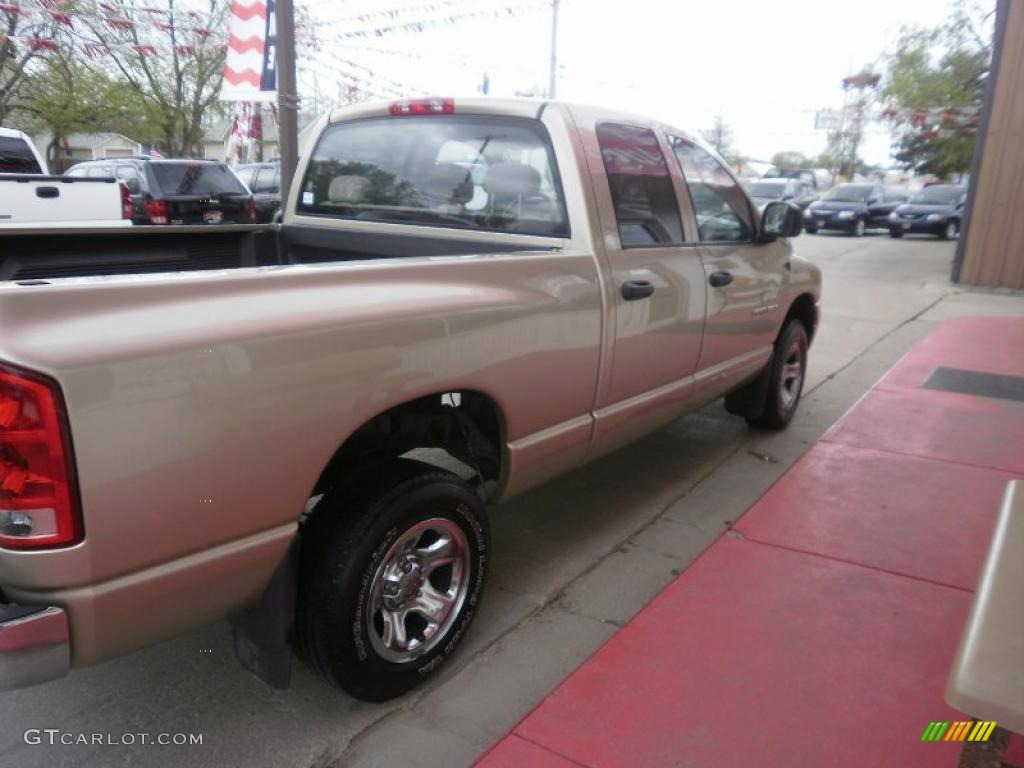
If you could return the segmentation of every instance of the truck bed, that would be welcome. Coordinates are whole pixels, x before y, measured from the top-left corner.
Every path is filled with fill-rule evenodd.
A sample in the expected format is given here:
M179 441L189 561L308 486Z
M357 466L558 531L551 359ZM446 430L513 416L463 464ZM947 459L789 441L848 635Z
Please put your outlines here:
M381 233L366 233L264 224L260 225L186 226L163 226L123 228L5 229L0 257L0 281L30 281L54 278L191 271L418 256L449 256L537 249L535 245L513 246L454 237L422 237Z

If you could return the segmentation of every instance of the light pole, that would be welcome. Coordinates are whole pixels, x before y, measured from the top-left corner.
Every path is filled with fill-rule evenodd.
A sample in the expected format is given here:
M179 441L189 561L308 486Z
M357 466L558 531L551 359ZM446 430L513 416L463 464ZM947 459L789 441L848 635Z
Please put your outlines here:
M286 205L298 159L297 132L298 95L296 81L294 8L292 0L276 0L275 7L278 107L279 119L279 148L282 204Z
M548 98L552 99L556 97L557 62L557 45L558 17L560 0L552 0L552 20L549 79Z

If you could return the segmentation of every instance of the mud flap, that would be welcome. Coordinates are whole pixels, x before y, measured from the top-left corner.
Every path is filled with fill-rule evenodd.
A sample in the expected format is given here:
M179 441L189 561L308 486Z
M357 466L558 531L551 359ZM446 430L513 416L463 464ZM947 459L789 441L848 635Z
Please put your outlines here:
M762 416L767 401L774 358L774 353L761 372L751 381L726 395L724 403L727 411L732 414L750 419L756 419Z
M299 539L298 534L293 539L259 602L244 613L231 619L236 656L243 667L274 688L285 689L289 687L293 651L291 638L294 622L298 583Z

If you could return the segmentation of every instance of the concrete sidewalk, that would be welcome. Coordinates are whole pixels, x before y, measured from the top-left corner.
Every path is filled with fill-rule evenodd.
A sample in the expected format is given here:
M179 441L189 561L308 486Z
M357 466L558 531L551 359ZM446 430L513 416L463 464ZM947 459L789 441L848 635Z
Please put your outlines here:
M956 766L960 744L920 742L929 721L971 719L944 704L944 689L1004 487L1011 478L1024 476L1024 402L992 394L975 375L973 393L943 390L932 372L940 368L1024 377L1024 319L968 318L947 322L921 342L676 580L479 761L481 767L750 765L771 766ZM1007 762L1024 766L1024 739L1015 736Z

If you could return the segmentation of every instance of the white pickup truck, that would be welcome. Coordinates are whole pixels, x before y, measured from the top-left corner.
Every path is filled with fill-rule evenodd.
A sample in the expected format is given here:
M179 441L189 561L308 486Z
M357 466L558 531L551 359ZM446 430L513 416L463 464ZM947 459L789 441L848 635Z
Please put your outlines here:
M121 232L25 233L7 239L0 260L0 689L33 684L229 616L242 664L276 686L288 684L293 645L328 680L362 699L386 699L408 690L451 656L477 610L491 559L486 507L610 452L717 398L758 428L783 429L797 410L819 314L820 271L794 254L790 239L802 229L799 209L779 201L758 212L720 159L685 131L641 116L556 102L434 99L342 108L323 121L303 154L281 226L141 227Z
M17 130L0 128L0 229L6 229L45 226L49 228L131 226L131 202L126 186L113 178L74 179L64 176L46 175L46 164L29 137Z

